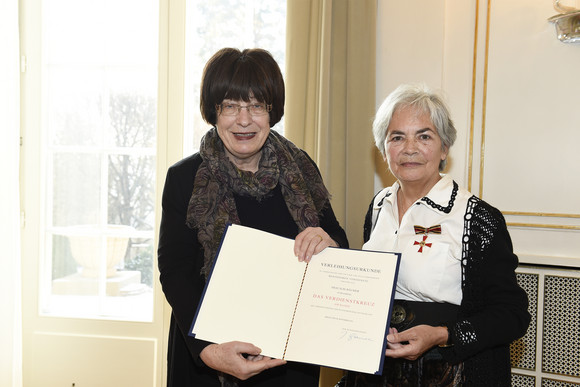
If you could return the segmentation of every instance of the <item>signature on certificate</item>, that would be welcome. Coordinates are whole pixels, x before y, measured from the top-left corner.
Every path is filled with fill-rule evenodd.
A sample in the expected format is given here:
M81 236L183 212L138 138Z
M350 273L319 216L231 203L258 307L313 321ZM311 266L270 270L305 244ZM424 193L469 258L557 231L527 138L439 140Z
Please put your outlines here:
M365 332L361 332L355 331L345 328L343 328L338 339L341 340L354 341L352 340L361 341L367 341L371 342L374 341L372 338L364 336Z

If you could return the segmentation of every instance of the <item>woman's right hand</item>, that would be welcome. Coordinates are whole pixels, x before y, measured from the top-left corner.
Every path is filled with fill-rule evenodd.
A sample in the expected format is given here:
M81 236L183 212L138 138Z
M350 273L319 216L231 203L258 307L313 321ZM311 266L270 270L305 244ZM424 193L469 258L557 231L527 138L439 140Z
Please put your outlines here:
M387 348L385 352L386 356L394 358L402 358L413 361L417 359L430 349L436 345L442 345L446 343L448 339L448 332L447 328L439 326L436 327L427 325L418 325L401 332L394 328L389 328L389 333L387 336Z
M338 247L340 246L320 227L308 227L295 237L294 252L295 256L297 257L299 262L305 261L308 262L311 260L312 256L319 253L329 246Z
M271 358L260 355L261 349L249 343L235 341L221 344L210 344L201 351L200 356L201 360L208 366L213 369L229 374L241 380L245 380L264 371L264 370L286 364L285 360Z

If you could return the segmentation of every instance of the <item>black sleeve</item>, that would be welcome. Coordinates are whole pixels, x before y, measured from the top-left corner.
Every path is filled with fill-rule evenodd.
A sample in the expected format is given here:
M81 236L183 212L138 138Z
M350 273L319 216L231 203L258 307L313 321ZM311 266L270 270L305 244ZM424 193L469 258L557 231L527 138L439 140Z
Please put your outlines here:
M374 196L370 203L366 214L364 219L363 232L363 242L366 243L370 238L371 233L373 228L372 219L373 221L373 215L374 203L376 199L377 195L383 191L378 191ZM384 198L381 201L382 204L382 201Z
M322 212L320 219L320 227L326 231L333 240L338 243L341 248L349 248L349 245L346 234L344 230L340 225L337 219L329 202Z
M172 308L173 318L194 360L198 362L199 354L209 343L192 338L188 335L205 283L204 278L199 274L203 263L203 250L198 241L196 233L186 225L186 218L187 208L192 191L195 171L194 164L195 159L189 158L171 167L167 174L162 199L162 214L159 238L158 253L158 265L160 273L160 281L166 298Z
M466 359L484 350L508 344L514 340L525 335L530 319L528 311L528 299L524 290L518 285L515 272L518 265L518 258L513 252L512 243L502 213L480 200L473 213L469 235L469 253L464 262L465 275L463 299L461 309L465 311L459 321L449 324L454 346L447 351L446 357L458 361Z

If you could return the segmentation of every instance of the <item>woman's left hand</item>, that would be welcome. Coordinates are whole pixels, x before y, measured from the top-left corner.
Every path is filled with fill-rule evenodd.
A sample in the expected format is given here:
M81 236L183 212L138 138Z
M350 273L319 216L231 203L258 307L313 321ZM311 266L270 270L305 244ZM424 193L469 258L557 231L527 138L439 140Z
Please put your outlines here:
M387 348L385 352L386 356L394 358L402 358L413 361L417 359L427 351L436 345L445 344L447 341L447 328L443 327L437 327L426 325L419 325L400 332L393 328L389 328L389 333L387 337Z
M329 246L339 247L337 243L320 227L308 227L296 236L294 247L294 253L300 262L304 261L309 262L313 255L317 254Z

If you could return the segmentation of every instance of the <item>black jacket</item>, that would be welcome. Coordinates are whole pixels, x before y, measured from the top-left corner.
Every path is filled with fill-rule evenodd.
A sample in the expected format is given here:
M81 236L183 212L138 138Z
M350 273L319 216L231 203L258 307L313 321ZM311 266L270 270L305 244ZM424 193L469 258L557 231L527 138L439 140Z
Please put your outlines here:
M209 343L188 336L196 309L205 285L205 278L200 273L203 263L203 249L197 238L197 232L186 225L186 216L188 204L192 193L196 172L202 160L198 153L175 164L168 170L162 200L162 215L158 251L158 262L163 292L172 308L168 348L168 387L177 386L216 386L220 385L215 371L204 365L199 357L200 353ZM276 187L273 196L258 203L256 200L234 196L240 219L242 224L294 239L297 234L297 227L286 208L280 189ZM291 362L284 366L268 370L239 384L243 386L318 386L319 367ZM348 247L347 236L338 223L329 202L320 218L320 226L342 247Z

